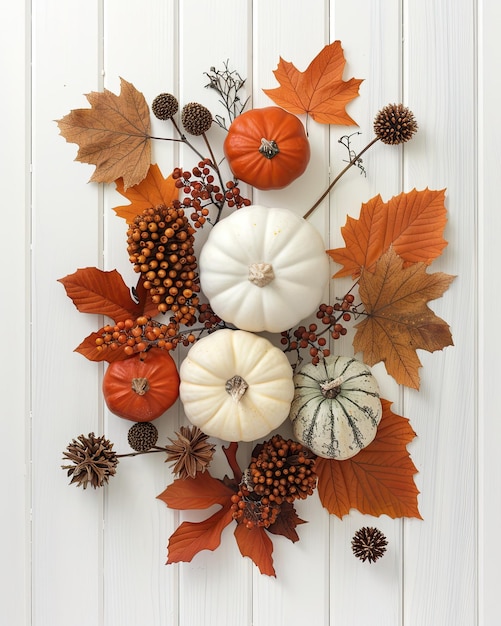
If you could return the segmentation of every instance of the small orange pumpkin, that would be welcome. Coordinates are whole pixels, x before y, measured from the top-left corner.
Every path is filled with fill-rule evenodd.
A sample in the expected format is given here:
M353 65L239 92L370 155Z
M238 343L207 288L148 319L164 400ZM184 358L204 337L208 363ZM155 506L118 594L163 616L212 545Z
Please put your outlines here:
M270 107L252 109L236 117L230 127L224 142L224 152L234 176L238 179L262 190L280 189L288 185L305 171L310 157L310 146L302 123L296 116L278 107Z
M110 363L105 373L102 386L104 398L109 410L119 417L137 422L145 422L154 420L164 413L178 398L180 380L176 365L169 352L162 349L152 349L145 354L139 354L127 359Z

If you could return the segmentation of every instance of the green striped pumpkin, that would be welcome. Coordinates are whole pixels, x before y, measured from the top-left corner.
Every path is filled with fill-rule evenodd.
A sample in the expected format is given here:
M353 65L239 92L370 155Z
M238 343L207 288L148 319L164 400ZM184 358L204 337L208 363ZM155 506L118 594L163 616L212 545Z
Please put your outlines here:
M290 417L295 438L320 457L341 460L351 458L373 441L382 415L382 409L378 384L369 367L362 362L351 357L335 356L328 356L317 365L307 364L294 377L295 393L291 408Z

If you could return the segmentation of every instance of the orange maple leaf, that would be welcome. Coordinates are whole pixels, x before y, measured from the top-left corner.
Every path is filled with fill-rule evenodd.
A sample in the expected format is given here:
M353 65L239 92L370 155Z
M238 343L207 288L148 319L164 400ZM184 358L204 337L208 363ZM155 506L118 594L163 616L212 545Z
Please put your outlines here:
M389 374L400 384L419 389L418 370L421 364L415 350L422 349L432 352L453 344L448 324L440 318L427 306L427 302L443 295L455 277L439 272L432 274L426 273L426 263L416 263L404 268L402 260L392 247L377 261L374 273L363 270L359 283L359 292L367 317L357 324L353 344L355 351L363 351L363 361L370 365L383 361Z
M299 71L292 63L285 61L280 57L278 68L273 72L281 87L263 90L277 105L294 114L308 114L316 121L323 124L356 125L355 121L348 115L345 109L346 105L357 96L362 79L353 78L344 82L342 78L346 62L340 40L326 45L312 61L304 72Z
M365 448L352 458L342 461L318 458L315 465L318 478L318 493L323 506L332 514L342 519L353 507L364 514L378 516L385 514L392 518L409 517L421 518L417 504L418 491L413 480L417 470L411 459L406 447L416 436L407 419L391 411L391 402L382 399L383 414L375 439Z
M340 229L347 247L327 251L334 261L345 266L334 275L335 278L350 275L355 279L360 273L362 268L372 270L377 260L391 245L406 264L418 262L430 263L440 255L447 243L443 238L443 231L447 221L444 203L445 190L436 191L427 189L420 191L415 190L395 196L385 204L379 194L362 205L359 220L347 216L346 225Z
M117 216L124 218L128 223L132 222L136 216L142 213L144 209L161 205L170 206L173 200L178 198L179 194L179 190L175 185L175 181L172 175L164 178L157 164L151 164L149 168L147 176L138 184L125 189L123 179L121 178L115 181L117 191L131 202L131 204L122 206L114 207Z
M147 175L151 159L150 114L148 105L143 95L130 83L121 78L121 92L118 96L106 89L102 92L90 92L86 97L91 105L91 109L76 109L57 121L61 134L68 142L79 144L79 149L75 160L97 166L89 181L110 183L122 177L125 189L139 183Z

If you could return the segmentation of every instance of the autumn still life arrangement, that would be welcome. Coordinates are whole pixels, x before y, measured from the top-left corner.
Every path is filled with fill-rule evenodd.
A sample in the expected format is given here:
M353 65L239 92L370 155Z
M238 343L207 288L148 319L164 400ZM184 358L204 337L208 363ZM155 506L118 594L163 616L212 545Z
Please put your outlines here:
M241 555L250 557L263 574L274 576L272 535L283 535L295 543L301 523L294 504L316 493L326 511L341 518L353 508L367 515L420 518L414 477L416 470L406 446L416 437L408 419L393 412L391 401L382 398L371 366L381 361L398 384L419 389L419 350L436 351L453 344L449 326L427 306L446 291L454 276L427 270L447 244L442 235L446 224L445 190L411 190L385 201L378 195L362 205L358 219L349 216L341 231L346 246L326 251L322 236L307 218L353 165L363 170L361 155L378 141L391 147L410 141L418 128L413 113L401 104L388 104L375 115L373 140L356 155L345 135L349 161L302 218L285 207L255 206L247 196L255 189L281 189L308 172L310 141L303 122L347 126L357 125L344 108L357 96L361 79L342 80L346 60L339 40L323 48L303 73L281 58L274 73L280 87L265 90L274 106L252 109L245 95L245 80L227 64L204 73L225 115L215 115L203 104L191 102L181 108L175 95L161 92L151 103L151 112L170 126L174 140L189 148L195 157L189 166L177 167L165 177L151 158L151 113L143 94L122 78L119 96L107 90L87 94L90 108L73 110L57 122L63 138L80 146L76 160L96 165L90 181L113 184L130 203L114 209L125 224L128 257L139 277L136 285L128 287L119 273L87 266L59 280L79 311L104 316L110 321L83 340L75 350L91 361L107 361L102 390L109 412L132 423L127 435L132 452L118 454L106 436L80 435L65 448L63 468L76 486L100 488L114 476L121 458L156 452L164 454L176 478L157 497L174 510L221 508L202 522L184 521L168 540L168 563L191 561L199 551L217 549L223 529L231 523ZM357 558L373 562L385 553L387 540L377 528L363 527L353 536L352 549ZM161 446L155 422L179 399L187 422ZM343 297L323 303L334 261L339 267L332 278L351 277L353 284ZM220 446L230 472L222 478L211 475L210 464ZM353 354L337 354L335 341L346 334L353 326ZM256 443L246 468L236 462L239 442ZM225 131L221 155L211 147L209 131L215 124ZM278 429L289 419L294 438L283 438ZM187 354L178 366L171 354L181 345Z

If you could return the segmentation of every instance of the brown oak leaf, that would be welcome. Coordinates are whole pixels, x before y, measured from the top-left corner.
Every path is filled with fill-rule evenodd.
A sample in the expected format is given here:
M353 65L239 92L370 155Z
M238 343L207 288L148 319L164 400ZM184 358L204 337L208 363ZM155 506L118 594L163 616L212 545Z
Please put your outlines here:
M444 203L445 190L423 190L419 191L415 189L407 193L402 193L385 203L379 194L362 205L359 218L347 217L346 225L340 230L347 246L327 251L334 261L345 266L334 275L334 278L351 275L354 279L359 276L363 267L372 271L377 260L391 245L406 264L418 262L430 263L441 254L447 242L443 237L443 231L447 221Z
M124 218L128 223L132 222L136 216L140 214L146 209L160 205L170 206L173 200L178 198L179 194L179 190L175 185L175 181L172 175L164 178L157 164L151 164L146 177L138 184L125 189L123 179L121 178L115 181L117 191L131 202L129 205L114 207L117 216Z
M353 457L342 461L318 458L316 462L316 470L318 477L318 493L323 506L332 514L342 519L353 508L364 514L378 516L385 514L392 518L409 517L421 518L417 503L418 490L414 482L414 476L417 470L407 450L407 445L415 438L415 433L411 427L408 419L391 412L391 402L382 399L383 415L374 441Z
M148 105L142 93L126 80L121 79L121 90L118 96L106 89L102 92L90 92L86 97L91 105L91 109L76 109L57 121L61 134L68 142L78 144L79 149L75 160L97 166L89 181L110 183L122 177L125 189L141 182L147 175L151 160L150 114Z
M293 64L280 58L278 66L274 74L281 87L263 90L275 103L290 112L298 115L306 113L316 121L323 124L356 125L355 121L349 116L345 109L346 105L357 96L362 79L352 78L345 82L342 78L346 62L340 40L326 45L312 61L304 72L299 71Z
M366 317L355 326L356 332L353 342L354 349L363 353L363 361L370 365L383 361L389 374L400 384L419 389L418 370L421 364L415 350L421 349L432 352L453 344L452 338L448 324L440 318L427 306L427 302L441 296L448 288L455 276L439 272L431 274L426 273L426 263L415 263L407 267L403 267L403 262L391 246L376 264L374 272L363 270L359 283L359 294L365 309Z
M268 532L278 535L282 535L294 542L299 541L299 536L296 531L296 525L307 523L299 517L292 503L284 502L281 506L279 515L274 523L267 528Z

